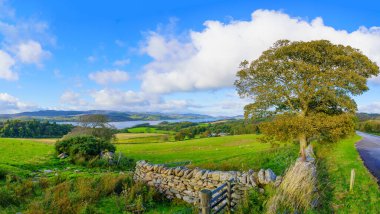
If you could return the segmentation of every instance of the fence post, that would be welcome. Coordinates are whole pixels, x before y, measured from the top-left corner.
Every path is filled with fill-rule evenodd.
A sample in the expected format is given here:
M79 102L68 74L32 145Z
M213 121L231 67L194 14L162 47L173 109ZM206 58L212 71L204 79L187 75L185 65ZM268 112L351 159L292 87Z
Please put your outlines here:
M200 197L201 213L204 214L211 214L211 203L212 193L211 191L207 189L204 189L200 191Z
M354 183L355 177L355 171L353 168L351 171L350 186L350 192L354 191L353 190Z
M232 197L232 187L231 180L228 180L227 183L227 207L228 213L231 213Z

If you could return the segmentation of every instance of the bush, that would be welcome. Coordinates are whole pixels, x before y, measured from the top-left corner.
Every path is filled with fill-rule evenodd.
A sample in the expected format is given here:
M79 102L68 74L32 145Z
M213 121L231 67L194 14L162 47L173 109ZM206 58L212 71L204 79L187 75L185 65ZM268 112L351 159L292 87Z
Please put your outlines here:
M109 142L93 136L89 136L83 135L85 136L77 136L70 138L64 139L57 142L55 146L58 153L65 153L75 159L84 159L87 161L99 155L103 151L107 151L114 152L116 149L114 145Z
M18 205L19 203L16 196L15 197L14 193L9 190L5 188L0 188L0 207L4 207L2 208L12 205Z
M4 180L6 177L8 173L9 172L5 170L0 168L0 180Z
M239 214L258 213L265 213L266 209L266 204L269 198L273 191L274 187L270 185L269 184L266 188L264 193L262 193L256 188L249 190L244 191L244 194L242 200L237 204L237 208L235 213Z
M357 129L364 132L373 133L380 133L380 120L370 120L362 122L361 122L357 124Z

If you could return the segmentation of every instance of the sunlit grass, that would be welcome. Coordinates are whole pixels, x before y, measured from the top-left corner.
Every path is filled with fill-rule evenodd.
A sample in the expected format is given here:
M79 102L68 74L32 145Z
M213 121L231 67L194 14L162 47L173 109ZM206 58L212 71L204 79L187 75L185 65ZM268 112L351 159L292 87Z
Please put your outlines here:
M130 145L117 145L117 150L123 152L129 157L138 160L143 159L155 163L190 162L192 166L197 166L209 169L232 170L245 170L251 168L255 169L266 168L271 168L277 173L282 173L291 162L294 161L297 155L297 146L292 144L276 149L271 148L271 144L264 144L257 141L258 135L242 135L219 137L197 139L175 142L136 144Z
M365 167L355 147L355 143L362 139L358 136L356 136L343 140L335 144L316 144L316 149L319 160L318 168L319 172L319 179L321 195L321 211L328 213L379 213L380 207L380 191L375 179L368 171ZM350 177L351 169L355 169L356 175L353 193L349 191Z

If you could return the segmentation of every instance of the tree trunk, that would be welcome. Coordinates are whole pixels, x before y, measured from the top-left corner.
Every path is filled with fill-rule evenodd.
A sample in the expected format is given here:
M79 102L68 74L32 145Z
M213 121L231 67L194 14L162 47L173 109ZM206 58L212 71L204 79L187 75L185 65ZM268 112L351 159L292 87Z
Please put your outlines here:
M300 143L300 152L302 155L302 150L306 148L307 146L306 135L307 134L303 133L298 136Z

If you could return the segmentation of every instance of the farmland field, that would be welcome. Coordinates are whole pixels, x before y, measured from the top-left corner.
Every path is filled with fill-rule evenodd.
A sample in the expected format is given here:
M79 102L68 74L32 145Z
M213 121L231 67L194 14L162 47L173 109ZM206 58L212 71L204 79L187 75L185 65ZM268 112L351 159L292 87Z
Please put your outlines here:
M277 173L282 173L285 169L297 156L297 146L291 144L287 145L283 145L277 149L271 148L270 144L265 144L257 142L257 135L241 135L198 139L175 142L171 142L157 143L151 139L155 140L165 134L149 133L144 133L140 134L118 134L118 139L117 150L123 153L128 157L138 161L144 159L156 163L191 162L191 166L196 166L205 168L225 170L245 170L249 168L257 169L262 168L271 168ZM54 145L51 141L23 139L12 139L0 138L0 165L17 166L25 164L40 164L45 162L52 158L54 153ZM135 139L139 139L138 143Z
M53 145L41 142L43 141L38 142L34 140L24 139L16 139L0 138L0 164L20 165L28 163L31 164L36 164L41 163L45 161L54 153L54 149Z
M117 140L116 140L115 144L132 144L151 143L156 143L161 142L168 141L170 136L166 134L158 133L118 133L120 134L116 134L116 136Z
M297 146L290 144L277 149L271 148L270 144L264 144L257 141L258 135L240 135L197 139L174 142L156 143L127 144L117 145L117 150L122 152L132 159L139 160L143 159L155 163L191 162L191 166L196 166L210 169L231 170L245 170L251 168L255 169L264 168L271 168L277 173L282 173L285 169L297 156Z
M291 145L278 149L272 149L269 144L258 143L256 135L246 135L206 138L176 142L156 143L145 141L153 137L160 137L165 134L150 133L118 134L121 142L139 138L144 140L138 143L117 144L117 150L136 160L145 159L157 163L171 163L181 161L191 161L190 167L196 166L213 169L227 170L232 169L245 169L252 168L256 170L260 168L272 168L277 174L282 173L285 169L297 157L297 146ZM22 177L25 182L38 178L47 179L51 186L60 178L68 179L67 182L74 183L84 179L93 179L94 182L110 176L114 178L119 175L119 171L110 171L106 168L88 168L84 166L75 165L65 160L55 158L53 139L16 139L0 138L0 175L6 173ZM123 196L111 195L106 197L102 197L92 201L88 199L89 206L101 213L121 213L120 202ZM156 203L153 208L148 209L146 213L171 213L175 212L186 213L192 213L192 208L187 205L176 202L172 203ZM43 189L38 189L33 196L27 196L27 201L33 201L40 209L49 209L40 204L46 197ZM32 204L24 203L20 206L8 206L4 213L14 213L36 208L30 208ZM73 189L70 194L77 197L79 190ZM74 196L70 203L75 206L76 202ZM6 182L4 178L0 182L0 186ZM19 186L24 184L14 183ZM6 187L3 191L9 191ZM52 191L47 188L47 192ZM56 188L53 186L48 188Z

